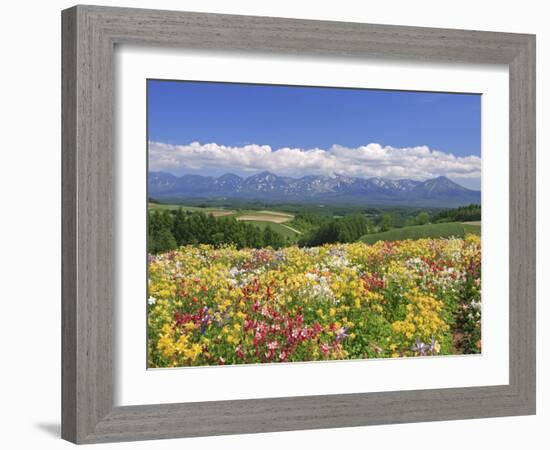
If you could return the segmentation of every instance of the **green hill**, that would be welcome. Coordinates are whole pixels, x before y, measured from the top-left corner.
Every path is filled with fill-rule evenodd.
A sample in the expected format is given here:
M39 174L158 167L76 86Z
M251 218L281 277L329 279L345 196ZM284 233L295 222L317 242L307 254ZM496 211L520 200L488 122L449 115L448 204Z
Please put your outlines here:
M369 234L362 237L360 241L371 244L381 240L388 241L395 241L409 239L434 238L442 238L454 236L461 237L468 233L480 235L482 227L474 225L467 225L457 222L451 222L449 223L442 223L412 226L394 229L384 232Z
M280 234L284 237L288 237L294 242L298 234L290 228L280 223L276 223L268 221L254 220L247 220L244 222L257 226L263 230L268 226L270 226L272 230Z

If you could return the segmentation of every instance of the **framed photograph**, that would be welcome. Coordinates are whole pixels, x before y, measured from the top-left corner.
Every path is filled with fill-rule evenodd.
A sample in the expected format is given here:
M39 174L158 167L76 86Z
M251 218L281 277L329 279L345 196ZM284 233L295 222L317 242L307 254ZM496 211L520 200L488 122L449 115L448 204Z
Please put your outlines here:
M63 154L62 436L76 444L535 414L535 39L532 35L89 6L77 6L62 12Z

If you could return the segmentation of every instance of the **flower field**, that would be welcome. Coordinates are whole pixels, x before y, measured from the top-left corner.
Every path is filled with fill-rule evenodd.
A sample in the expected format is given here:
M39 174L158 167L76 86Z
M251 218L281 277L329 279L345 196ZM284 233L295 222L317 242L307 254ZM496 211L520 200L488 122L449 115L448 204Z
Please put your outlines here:
M464 238L426 239L391 242L336 244L310 248L288 247L280 250L256 249L213 248L209 246L186 246L167 253L149 256L148 319L148 367L167 367L349 359L423 356L480 353L481 349L481 293L480 288L481 252L479 236L468 235Z

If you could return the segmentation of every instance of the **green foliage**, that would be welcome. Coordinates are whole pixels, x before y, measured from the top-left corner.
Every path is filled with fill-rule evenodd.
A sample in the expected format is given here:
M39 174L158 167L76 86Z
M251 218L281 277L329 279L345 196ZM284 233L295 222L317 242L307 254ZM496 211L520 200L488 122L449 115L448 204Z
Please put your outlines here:
M480 220L482 210L478 204L448 210L424 209L400 207L391 208L373 207L360 208L347 206L321 205L291 205L285 204L267 205L261 202L225 203L208 202L191 206L150 203L149 216L149 237L148 248L151 253L159 253L189 244L208 244L218 247L230 244L238 248L281 247L297 243L301 246L315 246L330 243L344 243L357 241L362 238L366 242L426 237L462 236L467 233L480 234L479 225L458 223L444 227L452 222ZM263 220L266 210L291 213L295 216L284 224ZM259 220L235 220L246 214L248 219L257 214Z
M463 228L464 228L465 234L474 234L480 236L481 234L481 227L480 225L468 224L462 224Z
M157 212L149 215L148 232L149 230L148 243L148 253L156 253L168 251L176 248L176 240L172 232L174 220L170 213L163 211L161 212Z
M432 223L451 222L458 222L481 221L481 206L476 204L470 204L470 205L442 211L434 215L432 219Z
M158 230L160 231L151 237L149 244L150 244L149 251L151 253L160 253L172 250L177 247L176 241L169 229L166 228Z
M382 217L380 229L382 231L387 231L391 229L393 225L393 216L388 213L382 215Z
M367 243L372 244L380 240L389 241L395 241L407 239L433 238L448 237L454 236L457 237L462 237L467 233L472 233L476 227L471 225L466 232L465 227L462 223L453 222L455 223L445 223L421 225L405 227L398 229L394 229L384 232L376 233L363 236L360 240ZM477 227L478 232L481 227Z
M269 224L263 229L263 242L267 245L275 248L279 248L283 246L285 241L281 235L273 230Z
M269 226L262 228L244 221L238 221L233 217L224 217L216 218L211 214L187 211L181 208L176 210L162 209L151 209L148 214L148 253L160 253L175 249L183 245L209 244L218 247L229 244L234 245L238 248L248 247L253 248L267 247L280 248L288 242L281 234L275 231Z
M361 214L351 214L341 218L329 219L322 219L318 227L311 230L309 235L304 238L300 241L300 245L311 246L315 246L327 243L333 243L337 242L344 243L355 241L365 234L369 232L369 221Z
M259 220L246 220L246 223L253 225L257 227L261 230L264 230L268 225L275 232L282 236L286 241L287 239L291 242L295 243L296 241L297 233L287 226L285 224L290 222L281 223Z
M416 223L419 225L424 225L428 223L429 221L429 215L427 212L423 211L417 216Z

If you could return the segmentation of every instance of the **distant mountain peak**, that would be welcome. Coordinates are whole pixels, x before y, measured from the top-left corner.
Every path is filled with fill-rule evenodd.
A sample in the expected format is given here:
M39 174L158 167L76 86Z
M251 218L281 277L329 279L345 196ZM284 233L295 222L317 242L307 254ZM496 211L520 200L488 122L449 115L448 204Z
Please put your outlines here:
M238 180L236 179L242 180L242 177L239 176L235 174L231 173L225 173L218 178L219 179L231 179Z
M276 177L278 176L271 172L266 170L267 171L263 171L255 175L257 177Z
M480 192L468 189L443 176L421 181L406 179L397 180L380 177L365 178L357 178L341 174L334 174L334 176L306 175L300 178L283 177L268 171L264 171L245 178L231 173L226 173L218 177L195 175L184 175L179 177L163 172L150 172L148 179L149 194L157 198L201 198L205 199L224 198L294 203L315 202L372 205L378 204L452 207L474 203L480 203Z

